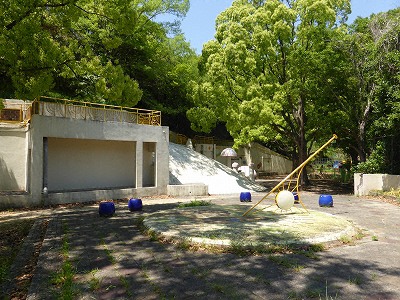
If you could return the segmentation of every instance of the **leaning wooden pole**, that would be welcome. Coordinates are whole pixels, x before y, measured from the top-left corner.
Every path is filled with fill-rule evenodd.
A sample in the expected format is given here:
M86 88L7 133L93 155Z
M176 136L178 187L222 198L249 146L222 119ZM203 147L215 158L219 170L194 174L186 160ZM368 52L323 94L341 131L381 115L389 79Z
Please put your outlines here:
M322 146L315 152L311 155L301 164L294 170L288 175L279 183L269 192L260 200L256 203L241 216L245 216L264 200L272 193L275 191L297 172L300 170L321 151L325 148L332 142L336 139L337 139L337 135L335 134L334 134L331 139Z

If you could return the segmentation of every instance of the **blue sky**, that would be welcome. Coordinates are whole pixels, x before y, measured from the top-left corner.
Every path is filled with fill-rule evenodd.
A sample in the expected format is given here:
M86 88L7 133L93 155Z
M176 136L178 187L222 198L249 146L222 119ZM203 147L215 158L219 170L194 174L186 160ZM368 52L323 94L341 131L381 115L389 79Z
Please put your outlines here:
M201 54L202 45L213 38L215 33L215 19L220 13L231 5L232 0L191 0L191 7L186 17L182 21L181 27L187 41L189 41L198 54ZM352 13L349 17L349 24L358 16L365 17L369 16L373 13L383 12L400 6L399 0L352 0Z

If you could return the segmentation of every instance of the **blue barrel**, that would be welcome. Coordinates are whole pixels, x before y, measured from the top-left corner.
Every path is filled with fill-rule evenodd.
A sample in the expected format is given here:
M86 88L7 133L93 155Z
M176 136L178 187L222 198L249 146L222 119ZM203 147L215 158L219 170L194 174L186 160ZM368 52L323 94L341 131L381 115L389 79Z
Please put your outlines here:
M100 202L99 207L99 215L103 217L112 217L115 212L115 206L113 202L108 201L106 202Z
M131 212L134 211L138 211L142 210L142 200L140 199L134 198L130 198L128 202L128 207Z
M240 201L243 202L251 202L251 193L249 192L241 192L240 195Z
M294 197L294 202L297 203L299 202L299 196L297 192L292 192L292 193Z
M333 205L333 197L330 195L326 195L324 194L319 196L319 206L327 206L332 207Z

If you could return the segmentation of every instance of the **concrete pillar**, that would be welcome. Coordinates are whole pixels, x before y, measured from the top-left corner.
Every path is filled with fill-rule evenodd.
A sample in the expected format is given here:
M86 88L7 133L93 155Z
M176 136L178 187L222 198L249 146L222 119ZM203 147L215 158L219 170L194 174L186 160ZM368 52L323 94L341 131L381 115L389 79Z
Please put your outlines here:
M47 137L43 137L43 194L45 194L45 196L48 192L48 139Z
M136 188L139 188L143 187L143 142L141 141L136 143Z

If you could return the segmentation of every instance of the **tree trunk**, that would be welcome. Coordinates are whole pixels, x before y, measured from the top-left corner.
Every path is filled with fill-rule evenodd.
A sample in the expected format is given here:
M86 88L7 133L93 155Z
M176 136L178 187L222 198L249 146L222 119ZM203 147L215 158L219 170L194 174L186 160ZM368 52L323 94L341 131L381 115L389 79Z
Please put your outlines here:
M299 130L298 137L298 142L297 142L299 158L299 165L304 162L307 158L307 145L305 129L305 113L304 102L303 97L299 97L298 108L297 121ZM300 185L303 186L308 185L309 183L308 179L306 166L305 166L302 171L300 178Z

